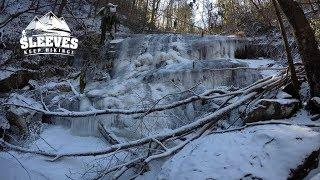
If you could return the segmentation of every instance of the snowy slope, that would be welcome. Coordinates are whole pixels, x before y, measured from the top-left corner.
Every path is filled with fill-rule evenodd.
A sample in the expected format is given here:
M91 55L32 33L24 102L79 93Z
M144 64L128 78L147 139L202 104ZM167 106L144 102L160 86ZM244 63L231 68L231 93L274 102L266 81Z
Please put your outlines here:
M213 134L195 141L188 145L165 163L163 165L160 172L157 177L159 179L235 179L254 177L266 180L276 180L287 179L290 173L290 169L293 169L303 162L307 155L316 150L320 147L320 133L312 131L311 129L297 126L277 125L265 125L261 126L251 127L244 130L220 134ZM146 176L140 179L148 179Z
M101 156L80 158L67 158L60 161L52 162L48 161L48 158L35 155L26 154L14 152L9 152L10 154L4 152L0 152L0 166L1 172L7 172L5 173L0 173L0 180L12 180L16 179L20 180L29 179L28 174L31 176L31 179L57 179L61 180L70 178L79 179L89 179L95 176L94 171L99 170L106 165L111 158ZM41 138L29 144L31 149L39 149L47 151L55 151L61 153L80 151L100 150L108 145L100 139L95 137L81 137L72 135L69 129L66 129L60 126L50 126L41 134ZM101 164L101 167L97 166L95 163ZM89 169L94 172L85 172ZM116 157L121 158L121 153Z

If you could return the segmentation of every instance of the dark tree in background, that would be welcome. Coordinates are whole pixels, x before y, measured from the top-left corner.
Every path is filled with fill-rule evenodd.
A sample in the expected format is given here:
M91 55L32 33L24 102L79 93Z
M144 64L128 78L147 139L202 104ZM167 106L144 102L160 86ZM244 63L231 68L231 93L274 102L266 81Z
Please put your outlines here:
M310 92L311 96L316 96L320 97L320 53L313 29L311 27L302 9L298 3L292 0L278 0L279 5L288 19L290 23L293 28L295 37L297 42L299 51L305 68L308 81L310 88Z
M62 13L64 9L67 4L68 1L66 0L61 0L61 3L58 10L57 15L59 17L63 16L62 15Z

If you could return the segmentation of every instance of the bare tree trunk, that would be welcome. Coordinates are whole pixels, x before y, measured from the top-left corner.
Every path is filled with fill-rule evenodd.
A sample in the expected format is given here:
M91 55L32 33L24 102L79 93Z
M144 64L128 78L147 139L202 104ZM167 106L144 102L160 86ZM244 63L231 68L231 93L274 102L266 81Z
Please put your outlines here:
M155 17L156 13L158 10L160 2L160 0L153 0L152 5L151 19L150 22L151 28L154 28L155 24Z
M59 17L61 17L63 11L68 1L69 0L61 0L61 3L58 10L57 15Z
M170 0L169 4L166 11L167 11L166 16L167 16L166 19L167 20L166 23L166 28L164 28L168 31L171 31L172 27L172 23L173 7L173 2L175 1L171 0Z
M153 0L152 3L152 8L151 12L150 25L153 26L154 24L155 19L156 7L156 0Z
M305 67L307 77L310 88L310 92L311 96L316 96L320 97L320 72L319 74L320 66L320 51L318 47L317 41L316 41L314 32L311 27L307 19L306 18L302 9L296 1L290 0L277 0L284 13L287 17L290 23L293 28L302 60Z
M277 0L272 0L272 2L274 6L278 21L280 30L282 35L283 41L284 44L287 57L287 59L291 76L293 91L292 96L295 98L300 99L299 91L300 87L299 83L294 66L293 57L292 59L291 49L289 45L286 32L282 19L278 5L276 1Z
M148 14L148 10L149 0L147 0L145 4L145 13Z
M148 17L148 12L149 0L147 0L144 5L144 9L145 17ZM147 20L144 24L144 27L147 27L148 24L148 18L146 18Z
M101 3L100 0L95 0L94 3L94 17L96 15L99 7Z
M250 2L254 5L257 10L261 15L266 22L267 22L269 27L273 26L271 24L271 23L270 19L267 17L263 11L259 6L254 0L250 0ZM259 3L260 4L261 4L260 0Z
M129 13L131 15L132 15L136 8L136 0L132 0L131 6L130 10L131 9Z

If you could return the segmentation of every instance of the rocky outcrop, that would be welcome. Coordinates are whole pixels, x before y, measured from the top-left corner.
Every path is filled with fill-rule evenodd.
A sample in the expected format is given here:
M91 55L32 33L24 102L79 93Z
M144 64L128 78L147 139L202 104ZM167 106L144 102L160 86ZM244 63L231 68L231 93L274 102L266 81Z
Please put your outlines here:
M10 130L13 131L13 134L19 134L19 135L28 133L28 127L31 123L41 121L42 119L42 114L35 111L20 107L12 106L10 106L5 108L5 117L8 121L10 125ZM8 100L7 103L20 104L26 104L32 106L36 108L42 108L42 105L37 102L33 99L31 98L27 98L18 94L13 93Z
M20 89L28 85L28 81L31 79L33 79L37 78L37 73L35 72L30 71L26 70L6 70L2 72L2 75L0 81L0 91L1 93L11 91L9 90L16 89Z
M8 111L6 113L6 117L8 120L11 126L15 126L22 134L28 133L28 125L33 122L38 121L42 119L42 114L38 113L37 113L34 111L29 110L22 108L20 108L10 107Z
M258 101L257 101L253 108L248 112L246 118L245 117L245 122L250 123L260 121L264 121L274 119L281 119L288 118L294 114L299 108L299 106L300 102L298 100L294 99L262 99Z
M70 85L66 82L49 82L41 86L40 86L38 82L34 80L30 80L29 83L29 84L32 88L33 89L41 89L42 91L57 92L67 92L71 91L71 89Z
M320 109L320 97L313 97L311 100L315 106L316 107Z
M0 111L0 138L3 137L4 137L5 130L6 132L10 127L10 125L8 121L5 117L2 111Z
M7 63L10 59L12 55L12 51L10 50L1 50L0 48L0 65L3 65Z
M312 97L314 98L310 98L312 99L310 100L308 105L311 110L312 113L315 114L319 114L320 112L320 97Z
M319 164L318 163L319 160L318 157L320 153L320 149L316 150L318 151L313 151L298 167L294 169L290 169L291 172L289 177L288 180L302 179L307 176L309 172L313 169L317 168Z

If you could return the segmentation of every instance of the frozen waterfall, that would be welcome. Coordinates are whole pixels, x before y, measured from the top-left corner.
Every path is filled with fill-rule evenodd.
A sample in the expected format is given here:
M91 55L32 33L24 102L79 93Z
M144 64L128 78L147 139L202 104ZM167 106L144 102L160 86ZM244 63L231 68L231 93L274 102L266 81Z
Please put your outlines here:
M244 67L249 66L246 60L242 60L236 59L237 53L241 52L250 45L250 41L246 39L236 37L214 36L208 36L202 37L195 35L167 34L154 34L148 35L136 34L119 41L116 45L116 57L113 63L112 76L111 80L97 82L93 82L86 88L85 93L88 98L87 102L80 102L81 110L86 110L82 104L91 104L95 109L118 108L127 109L141 107L149 107L158 99L168 94L182 91L202 82L194 91L200 93L207 89L222 87L226 88L241 87L248 85L263 77L259 71L251 69L244 69L234 70L231 68ZM124 134L125 138L129 139L167 129L172 129L193 121L202 115L199 111L205 112L212 108L208 106L200 106L204 109L198 109L196 102L186 107L181 107L155 114L160 116L155 119L151 116L143 119L147 121L140 124L136 116L106 115L80 118L71 122L71 129L74 134L83 135L99 135L96 125L97 121L103 122L111 130L119 135ZM161 103L169 103L191 95L189 94L183 94L165 100ZM176 117L183 118L178 121Z

